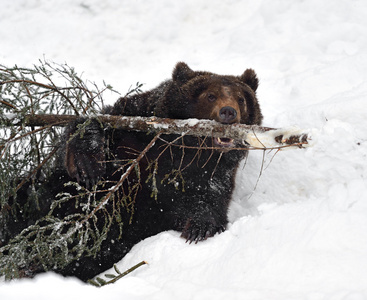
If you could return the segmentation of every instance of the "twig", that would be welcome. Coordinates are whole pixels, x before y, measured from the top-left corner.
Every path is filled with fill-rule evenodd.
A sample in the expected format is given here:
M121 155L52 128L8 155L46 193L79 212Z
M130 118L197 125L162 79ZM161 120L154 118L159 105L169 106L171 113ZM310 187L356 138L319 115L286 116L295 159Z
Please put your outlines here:
M116 265L114 265L114 269L118 275L116 276L117 275L106 274L105 276L109 278L113 278L111 280L107 281L99 277L96 278L96 280L88 280L88 284L89 283L95 286L100 287L110 284L114 283L123 277L129 274L138 268L148 263L144 261L141 261L141 262L132 267L126 271L122 273L119 271Z
M144 149L139 155L138 157L131 162L131 164L124 174L123 174L118 182L114 186L110 188L108 193L104 196L100 203L82 220L82 224L89 221L88 220L99 211L102 207L104 207L111 197L122 185L128 177L131 172L154 144L161 134L162 133L158 133Z
M22 79L15 79L17 80L12 80L4 81L0 82L0 85L3 85L11 83L19 83L31 85L35 85L43 88L51 90L57 93L69 103L69 104L73 109L76 115L79 115L79 113L77 109L67 96L61 91L62 89L63 88L59 88L54 85L52 86L38 82L30 80ZM69 89L73 89L75 88L71 88ZM51 83L53 84L52 80Z

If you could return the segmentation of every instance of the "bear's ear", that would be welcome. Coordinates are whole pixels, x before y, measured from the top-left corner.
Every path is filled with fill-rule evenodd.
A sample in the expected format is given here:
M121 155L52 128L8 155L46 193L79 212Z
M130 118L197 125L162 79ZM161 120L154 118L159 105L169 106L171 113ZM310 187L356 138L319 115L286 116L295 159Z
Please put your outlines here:
M241 81L248 85L253 91L256 91L258 87L259 81L255 72L253 69L246 69L244 73L239 77Z
M195 72L189 68L189 67L186 63L182 62L178 62L180 63L177 63L174 70L173 71L172 77L173 81L179 82L179 83L183 84L194 77L195 77Z

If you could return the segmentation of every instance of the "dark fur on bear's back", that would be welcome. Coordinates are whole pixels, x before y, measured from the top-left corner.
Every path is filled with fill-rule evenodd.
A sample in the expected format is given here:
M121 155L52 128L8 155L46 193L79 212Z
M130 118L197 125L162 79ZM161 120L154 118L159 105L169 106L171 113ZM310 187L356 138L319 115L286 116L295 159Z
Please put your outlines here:
M58 272L67 275L73 275L86 280L109 268L126 254L132 246L145 238L166 230L176 230L182 232L182 237L191 242L198 242L225 230L227 223L227 211L234 187L234 179L238 163L246 156L246 151L230 150L234 142L227 139L200 138L187 136L178 139L176 135L165 135L156 142L139 164L141 174L140 187L135 203L135 209L131 224L129 224L130 215L126 213L125 225L120 238L120 226L112 227L107 238L103 243L99 254L95 257L83 257ZM254 71L248 68L241 76L224 76L206 72L193 71L184 63L177 63L171 78L152 90L119 99L113 106L105 108L104 113L113 115L146 116L185 119L189 118L210 119L225 123L261 124L262 117L256 94L258 80ZM114 171L119 167L113 162L129 159L135 159L138 153L144 149L154 136L139 132L116 130L109 128L103 129L97 121L93 121L88 127L83 137L77 135L65 145L62 155L64 169L57 169L58 174L48 183L50 192L54 195L62 190L62 182L66 182L73 178L86 185L93 184L101 178L109 180L118 180L122 174ZM149 174L148 164L158 158L158 169L155 179L158 191L157 198L152 197L152 180L146 180ZM78 124L85 121L81 119L69 126L65 133L65 142L75 133ZM195 147L204 145L210 149L198 151ZM138 178L129 178L129 184L137 183ZM167 141L174 143L167 149ZM220 148L213 151L212 147Z

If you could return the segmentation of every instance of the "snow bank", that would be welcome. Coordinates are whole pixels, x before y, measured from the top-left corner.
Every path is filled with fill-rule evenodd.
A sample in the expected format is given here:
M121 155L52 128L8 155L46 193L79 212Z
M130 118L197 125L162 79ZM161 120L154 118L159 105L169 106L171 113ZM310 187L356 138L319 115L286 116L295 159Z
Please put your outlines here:
M119 269L124 270L144 259L149 263L113 285L97 289L71 278L65 279L52 274L41 275L34 279L0 284L0 299L99 299L103 298L156 299L367 299L367 130L367 52L367 2L346 0L324 1L293 1L271 0L250 1L216 0L194 0L175 2L166 0L148 1L86 0L82 2L71 1L19 0L2 4L0 19L1 61L7 65L31 65L44 55L50 60L67 63L97 82L104 80L123 93L138 81L146 83L145 88L151 88L168 77L175 63L182 60L195 70L207 70L224 74L241 74L245 68L254 68L261 79L258 95L263 109L265 127L297 126L301 128L317 128L318 140L313 148L265 154L264 168L261 172L263 152L252 151L248 160L242 163L237 176L237 185L229 216L231 222L227 231L202 243L188 245L174 232L165 232L142 241L119 263Z

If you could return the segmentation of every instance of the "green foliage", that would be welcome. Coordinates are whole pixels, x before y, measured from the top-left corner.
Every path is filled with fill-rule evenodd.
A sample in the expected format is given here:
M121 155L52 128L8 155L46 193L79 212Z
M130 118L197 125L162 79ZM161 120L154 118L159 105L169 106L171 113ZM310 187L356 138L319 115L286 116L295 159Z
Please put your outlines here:
M127 275L138 268L145 264L148 264L144 261L143 261L139 263L126 271L122 273L120 271L115 264L114 267L113 265L115 272L118 274L105 274L106 279L110 279L108 280L106 280L100 277L96 277L95 279L88 280L88 283L97 287L101 287L106 285L114 283L123 277Z
M115 189L116 193L109 193L105 197L100 194L108 189L105 182L99 182L92 189L88 190L74 182L69 183L77 192L73 194L62 193L53 201L48 214L40 217L36 223L25 228L16 236L8 236L9 226L16 225L22 218L39 213L39 204L44 200L40 198L43 189L37 184L37 178L46 178L51 174L59 145L59 139L63 129L52 124L43 127L25 126L28 116L47 114L71 114L85 116L93 116L98 113L103 105L102 92L109 90L114 92L111 86L105 84L101 91L96 84L82 80L75 70L67 65L59 65L42 60L39 65L32 68L7 67L0 65L0 237L0 275L4 275L7 279L23 277L29 272L63 267L82 255L93 256L98 252L101 244L105 238L112 223L117 222L122 229L121 218L122 209L136 196L130 193L120 195L121 184ZM76 211L60 219L54 211L65 205L73 205ZM16 194L25 184L30 186L27 199L19 199ZM108 201L112 202L113 211L108 213L103 203ZM77 135L82 133L87 123L80 125ZM137 84L136 91L142 86ZM132 186L132 193L136 192Z

